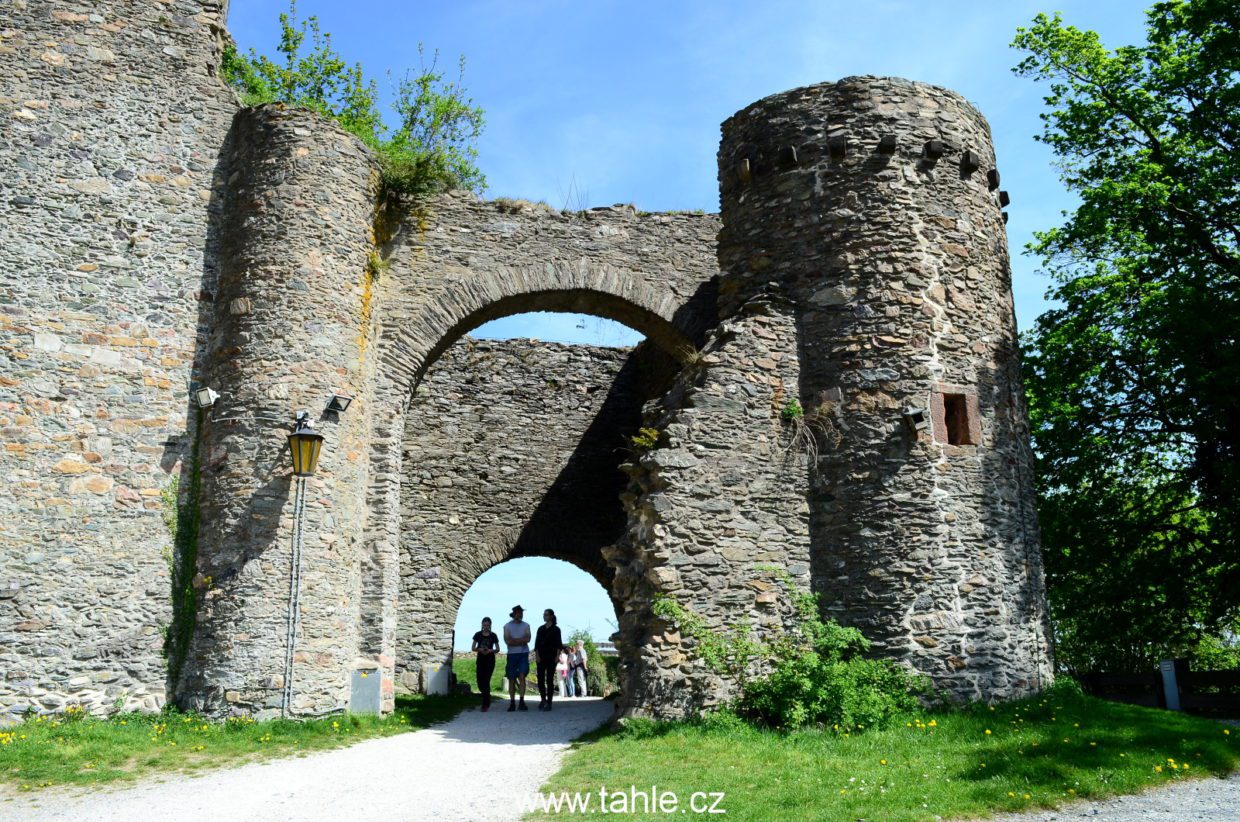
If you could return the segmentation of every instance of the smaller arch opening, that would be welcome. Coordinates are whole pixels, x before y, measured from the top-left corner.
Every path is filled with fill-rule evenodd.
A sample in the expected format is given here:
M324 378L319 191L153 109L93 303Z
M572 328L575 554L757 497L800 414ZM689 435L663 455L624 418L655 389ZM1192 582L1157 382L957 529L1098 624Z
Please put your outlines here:
M507 660L507 648L503 639L505 625L510 621L512 608L520 604L524 610L523 617L533 637L543 623L543 612L548 607L555 612L564 645L572 648L579 638L597 652L586 659L584 671L575 672L571 653L566 655L562 677L557 665L555 685L556 699L569 696L568 674L573 676L572 693L576 697L581 684L585 683L585 694L594 697L604 696L618 687L615 664L615 654L610 637L617 628L617 609L608 592L594 576L566 561L542 557L524 557L501 562L480 575L466 592L457 609L453 637L453 670L457 683L468 683L472 692L477 693L482 686L477 677L478 655L470 649L484 617L491 618L491 629L498 639L499 654L488 682L495 700L507 699L508 693L502 686ZM535 664L531 661L526 690L527 698L539 699Z

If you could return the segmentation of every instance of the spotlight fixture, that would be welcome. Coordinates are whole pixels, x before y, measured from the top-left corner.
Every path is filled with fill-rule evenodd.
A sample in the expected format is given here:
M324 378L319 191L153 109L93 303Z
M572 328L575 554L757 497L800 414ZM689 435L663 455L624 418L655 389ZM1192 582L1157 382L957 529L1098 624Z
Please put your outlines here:
M929 415L926 409L911 407L905 409L903 413L904 420L906 425L912 433L916 434L917 432L929 429Z
M341 413L345 412L353 400L353 397L341 394L333 394L326 408L327 412Z
M194 393L195 399L198 406L203 409L211 408L221 395L209 387L203 387L198 389Z

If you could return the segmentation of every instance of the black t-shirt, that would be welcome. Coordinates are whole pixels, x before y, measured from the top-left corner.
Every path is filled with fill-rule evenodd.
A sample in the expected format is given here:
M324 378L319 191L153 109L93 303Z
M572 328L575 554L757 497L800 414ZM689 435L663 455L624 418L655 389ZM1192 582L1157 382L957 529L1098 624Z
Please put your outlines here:
M485 635L481 631L474 633L473 642L477 644L480 649L488 649L492 651L498 651L499 643L499 637L495 632L491 632L489 635ZM495 657L488 655L480 655L480 658L488 658L492 659Z
M535 641L535 649L537 658L545 663L556 661L562 644L561 631L557 625L548 626L544 624L538 628Z

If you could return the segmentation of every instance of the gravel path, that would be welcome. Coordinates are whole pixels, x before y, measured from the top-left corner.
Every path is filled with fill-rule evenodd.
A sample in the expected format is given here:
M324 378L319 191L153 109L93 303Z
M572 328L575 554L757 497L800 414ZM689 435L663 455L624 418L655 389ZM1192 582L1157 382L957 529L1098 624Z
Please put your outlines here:
M535 701L528 712L506 713L506 701L496 701L488 714L472 708L444 724L416 732L361 742L348 748L204 773L196 776L171 775L124 788L69 792L48 790L27 794L0 793L0 819L27 822L77 821L110 822L201 820L280 822L284 820L336 822L340 820L478 820L488 822L520 819L519 798L535 791L555 772L569 741L609 720L614 703L595 698L557 700L552 714L538 713Z
M995 822L1067 822L1086 819L1096 822L1240 822L1240 773L1235 773L1224 779L1211 778L1185 781L1139 794L1116 797L1111 799L1074 803L1057 810L994 816Z

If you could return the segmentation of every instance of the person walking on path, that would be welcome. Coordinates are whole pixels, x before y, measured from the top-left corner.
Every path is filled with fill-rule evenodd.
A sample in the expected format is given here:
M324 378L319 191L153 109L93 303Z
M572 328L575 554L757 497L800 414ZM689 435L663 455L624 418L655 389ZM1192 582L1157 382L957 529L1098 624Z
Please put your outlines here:
M522 620L523 608L517 604L510 613L511 621L505 625L503 633L507 649L506 676L509 681L510 704L507 711L527 710L525 702L526 678L529 672L529 644L531 637L531 627ZM520 693L520 702L518 707L516 699L518 688Z
M476 652L476 681L482 697L482 712L488 711L491 701L491 680L496 662L496 655L499 645L499 638L491 629L492 621L488 616L481 620L481 630L475 633L473 639L472 650Z
M576 649L570 653L570 669L569 673L570 683L570 691L574 689L572 680L576 680L576 696L583 697L587 696L586 677L588 670L588 656L583 640L579 639L576 644Z
M538 684L541 699L539 710L550 711L552 707L552 699L555 687L554 680L556 664L562 643L561 632L557 625L553 609L545 609L544 614L544 624L539 627L535 640L535 650Z

